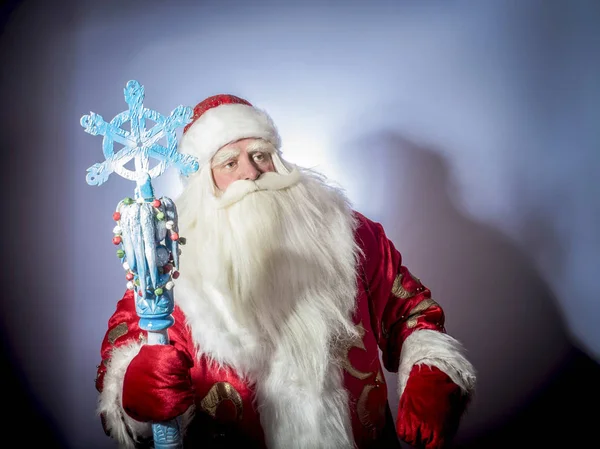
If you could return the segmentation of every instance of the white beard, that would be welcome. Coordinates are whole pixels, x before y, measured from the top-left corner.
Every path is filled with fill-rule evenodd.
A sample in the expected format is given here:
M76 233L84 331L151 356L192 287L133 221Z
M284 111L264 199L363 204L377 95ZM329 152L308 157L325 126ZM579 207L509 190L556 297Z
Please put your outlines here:
M357 248L354 238L355 220L343 194L309 171L302 171L298 182L288 187L281 175L269 174L272 190L259 190L232 185L221 198L215 198L207 187L210 174L202 171L178 201L180 234L188 240L181 257L180 276L174 290L176 302L186 315L198 353L234 368L256 386L256 392L268 446L274 448L330 448L352 447L351 427L341 369L337 363L335 349L340 341L357 336L351 317L355 308Z

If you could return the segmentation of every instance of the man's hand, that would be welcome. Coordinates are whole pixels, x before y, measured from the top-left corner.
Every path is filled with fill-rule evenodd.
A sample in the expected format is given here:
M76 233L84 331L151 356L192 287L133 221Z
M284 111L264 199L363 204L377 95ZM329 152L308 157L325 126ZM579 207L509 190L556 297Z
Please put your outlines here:
M400 400L396 429L400 439L413 446L420 449L439 449L448 447L457 430L462 415L466 407L468 400L459 387L444 373L436 367L423 365L415 365L410 374Z
M182 414L193 404L194 400L190 371L194 363L188 354L170 345L144 345L128 366L124 379L122 403L125 412L135 420L143 422L159 422L171 420Z

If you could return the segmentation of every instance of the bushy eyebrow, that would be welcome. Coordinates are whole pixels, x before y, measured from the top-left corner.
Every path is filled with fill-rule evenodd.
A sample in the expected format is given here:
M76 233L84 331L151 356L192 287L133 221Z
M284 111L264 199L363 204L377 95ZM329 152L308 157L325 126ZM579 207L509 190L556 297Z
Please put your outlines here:
M214 168L221 165L230 160L238 158L241 151L237 148L233 147L232 148L224 149L220 150L214 155L211 163L211 167ZM272 154L274 151L274 147L270 143L260 140L255 141L247 146L246 151L251 155L258 153Z
M247 149L248 153L257 153L255 152L269 153L269 154L274 152L274 148L270 143L260 140L258 140L255 142L250 143L246 149Z
M239 149L229 148L231 149L226 149L218 151L213 157L212 164L212 168L220 165L231 159L238 157L240 153Z

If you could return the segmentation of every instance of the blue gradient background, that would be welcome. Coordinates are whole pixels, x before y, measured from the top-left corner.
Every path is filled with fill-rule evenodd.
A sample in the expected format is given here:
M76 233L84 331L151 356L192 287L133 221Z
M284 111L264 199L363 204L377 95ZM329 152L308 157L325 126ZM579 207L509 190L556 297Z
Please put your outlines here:
M448 332L463 341L480 375L477 395L456 439L456 448L526 447L550 443L567 448L592 441L594 420L581 407L597 407L600 351L600 259L600 188L596 177L600 171L600 3L592 1L302 1L79 1L10 1L1 6L0 71L0 114L4 208L2 328L4 380L6 429L21 423L40 426L15 436L29 443L44 441L45 447L104 448L116 447L103 433L95 411L94 377L106 324L126 283L111 242L112 212L119 199L133 192L133 184L114 176L100 188L85 184L86 168L102 160L101 138L87 135L78 123L81 116L93 111L109 119L126 108L122 92L127 80L136 79L146 87L146 106L166 114L179 104L191 106L209 95L225 92L239 95L270 112L280 129L287 159L321 170L346 189L357 209L383 224L411 270L425 282L446 311ZM174 172L154 183L158 193L173 197L181 190ZM391 408L396 411L395 377L389 373Z

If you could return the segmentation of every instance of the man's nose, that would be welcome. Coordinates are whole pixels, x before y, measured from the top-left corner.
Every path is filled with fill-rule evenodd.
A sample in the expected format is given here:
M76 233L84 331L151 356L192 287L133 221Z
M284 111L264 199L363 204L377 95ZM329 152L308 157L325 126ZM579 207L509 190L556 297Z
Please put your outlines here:
M241 179L254 181L260 176L260 172L255 165L252 160L244 158L242 162L240 162L242 166L241 167Z

